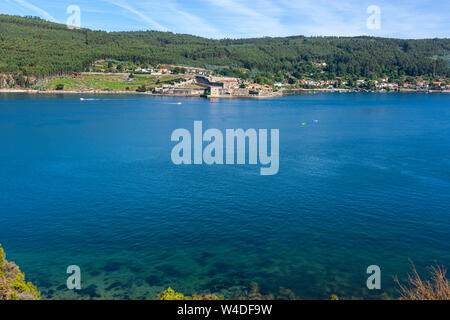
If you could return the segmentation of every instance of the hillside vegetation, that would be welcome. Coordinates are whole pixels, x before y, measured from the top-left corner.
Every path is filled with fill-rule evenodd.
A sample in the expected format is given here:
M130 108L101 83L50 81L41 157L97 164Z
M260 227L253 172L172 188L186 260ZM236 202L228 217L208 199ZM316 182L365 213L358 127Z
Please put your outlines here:
M86 29L70 30L65 25L48 22L37 18L0 15L0 73L42 77L84 71L97 59L114 59L122 61L130 61L137 64L146 63L154 65L161 63L206 67L223 66L244 68L270 76L279 78L294 77L298 79L313 72L313 63L327 63L326 68L322 71L327 78L352 75L361 77L398 76L449 76L450 39L405 40L368 37L309 37L297 36L281 38L228 39L214 40L188 35L154 31L130 32L114 32L94 31Z

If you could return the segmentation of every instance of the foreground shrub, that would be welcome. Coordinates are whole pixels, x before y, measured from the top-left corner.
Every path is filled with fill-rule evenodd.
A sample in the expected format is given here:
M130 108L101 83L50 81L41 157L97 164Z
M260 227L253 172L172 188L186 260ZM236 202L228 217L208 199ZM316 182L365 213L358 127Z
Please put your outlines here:
M20 270L18 266L14 263L6 260L4 251L0 244L0 300L40 300L40 294L36 287L30 282L25 282L25 276Z
M429 280L423 280L418 273L413 263L411 261L412 267L412 274L408 274L408 282L404 287L396 277L395 280L400 288L401 300L450 300L450 290L449 281L446 277L447 270L442 266L437 265L429 268L431 276Z
M165 291L161 292L158 296L159 300L223 300L223 297L220 297L215 295L209 294L202 296L201 295L185 296L181 293L176 292L171 288L170 287Z

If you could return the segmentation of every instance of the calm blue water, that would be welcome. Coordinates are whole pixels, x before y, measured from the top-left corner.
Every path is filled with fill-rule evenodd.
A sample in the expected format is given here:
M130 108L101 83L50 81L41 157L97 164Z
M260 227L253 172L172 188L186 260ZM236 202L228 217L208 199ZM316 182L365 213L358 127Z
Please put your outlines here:
M344 298L365 298L396 297L393 275L404 277L409 270L409 258L421 269L436 262L450 266L450 94L365 94L351 93L306 95L266 100L220 100L211 105L208 100L133 96L88 96L97 100L80 101L78 96L0 94L0 239L10 260L15 260L47 298L82 298L153 299L157 293L170 286L187 294L213 292L230 297L245 296L257 284L262 295L278 298L328 298L331 293ZM203 120L203 128L280 128L280 172L274 176L259 176L259 166L174 166L170 160L172 131L177 128L193 129L193 120ZM65 289L66 267L73 264L81 266L83 291L74 293ZM374 293L366 289L366 268L374 263L382 269L382 290Z

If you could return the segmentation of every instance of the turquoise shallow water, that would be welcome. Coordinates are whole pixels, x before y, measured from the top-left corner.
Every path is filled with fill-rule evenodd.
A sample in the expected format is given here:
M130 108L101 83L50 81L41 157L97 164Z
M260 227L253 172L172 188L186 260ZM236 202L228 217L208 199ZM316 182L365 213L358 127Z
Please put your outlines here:
M262 295L283 299L294 297L309 299L328 298L331 293L344 298L377 298L396 295L393 275L404 276L409 269L408 259L413 260L420 271L434 262L450 265L450 95L441 94L368 94L351 93L305 95L266 100L218 100L212 105L208 100L133 96L90 96L84 101L73 95L32 95L0 94L0 239L10 260L16 261L47 298L79 298L150 299L169 286L187 294L212 292L231 297L247 296L249 290L257 284ZM259 176L259 166L174 166L170 160L172 131L177 128L193 129L193 120L203 120L203 128L278 128L280 132L280 172L274 176ZM66 267L74 264L81 267L83 291L76 293L66 290ZM382 273L382 290L374 292L366 289L366 268L373 264L380 265Z

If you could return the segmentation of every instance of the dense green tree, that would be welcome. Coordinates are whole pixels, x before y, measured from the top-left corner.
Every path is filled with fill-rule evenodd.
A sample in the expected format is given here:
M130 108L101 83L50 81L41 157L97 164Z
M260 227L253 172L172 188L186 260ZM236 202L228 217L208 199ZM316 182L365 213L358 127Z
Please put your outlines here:
M449 62L450 52L450 39L436 39L408 40L368 37L309 37L297 36L282 38L227 39L215 40L188 35L151 31L127 32L109 32L80 29L69 30L65 25L48 22L37 18L0 15L0 73L7 73L38 76L61 75L88 70L93 61L100 59L131 62L137 65L179 64L203 67L213 66L223 75L253 78L260 75L268 82L273 82L274 76L280 73L285 80L294 77L298 79L312 75L317 79L323 79L351 75L357 78L362 77L374 79L379 75L390 77L409 76L446 77L450 76ZM244 72L244 68L251 71Z

